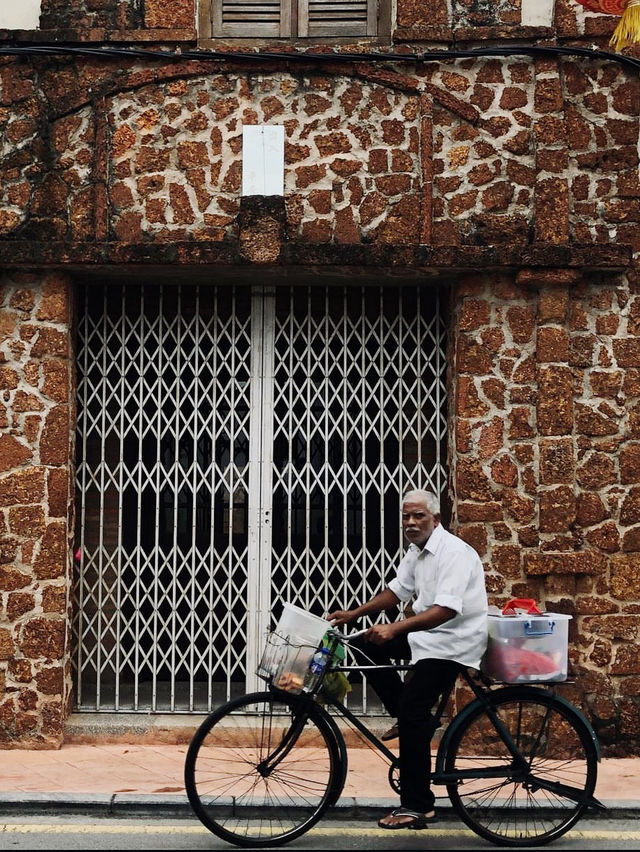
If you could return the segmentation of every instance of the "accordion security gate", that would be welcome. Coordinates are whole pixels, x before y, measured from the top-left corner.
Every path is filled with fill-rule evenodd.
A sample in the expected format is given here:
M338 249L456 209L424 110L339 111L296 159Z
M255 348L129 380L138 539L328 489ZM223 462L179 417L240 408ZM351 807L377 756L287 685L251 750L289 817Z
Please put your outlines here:
M392 287L104 286L91 285L81 289L78 344L77 537L80 550L74 592L75 675L78 709L87 712L205 712L228 698L261 685L254 672L266 637L287 600L322 615L380 591L402 552L398 503L408 487L426 487L440 492L445 481L445 329L436 288ZM352 697L366 709L366 695L355 689Z

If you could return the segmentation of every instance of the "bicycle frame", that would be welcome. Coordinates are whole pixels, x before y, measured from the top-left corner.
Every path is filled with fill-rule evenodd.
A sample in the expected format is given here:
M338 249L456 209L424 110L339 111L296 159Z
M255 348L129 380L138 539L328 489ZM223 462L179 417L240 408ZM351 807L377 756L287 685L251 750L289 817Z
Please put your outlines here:
M476 696L475 700L468 703L451 721L439 745L432 781L435 784L451 784L466 780L481 778L516 776L521 773L523 779L530 774L531 762L526 760L515 742L493 708L491 696L497 694L504 695L518 687L502 686L495 690L486 689L475 683L467 671L463 671L462 675ZM468 717L475 712L480 705L514 759L514 763L509 767L504 767L491 771L485 767L481 770L470 769L447 772L444 767L449 745L459 727L465 724ZM563 706L579 717L594 745L599 763L601 758L600 746L592 727L581 711L553 690L553 702L549 704L548 713L554 705ZM582 798L582 791L557 782L550 782L536 776L535 781L537 787L579 802ZM532 695L541 694L548 695L550 690L530 685L526 685ZM591 795L587 804L599 810L606 810L605 806ZM537 745L532 751L536 753Z
M397 763L398 758L396 754L389 749L348 707L338 700L329 696L326 703L336 709L338 713L357 729L371 744L393 763ZM331 670L345 673L352 672L365 672L370 669L380 670L387 669L398 671L409 671L413 667L409 665L390 665L376 666L361 665L357 666L339 666ZM453 690L453 686L443 693L432 715L432 724L434 733L440 725ZM490 717L492 722L504 740L514 757L519 757L519 751L495 714L491 712ZM489 707L489 703L486 698L486 691L474 684L468 673L463 670L461 674L474 692L477 698ZM442 769L439 774L436 768L436 773L443 777L432 777L432 783L447 783L454 779L447 777ZM461 716L460 712L451 721L447 729ZM440 764L444 761L442 754Z
M332 683L322 672L301 695L277 688L271 676L268 690L236 697L208 715L195 733L185 757L185 789L197 816L212 833L236 845L253 848L272 847L302 836L337 802L344 790L348 769L348 748L340 718L388 763L388 782L395 793L401 794L400 759L355 713L331 694ZM452 719L444 719L456 684L445 690L425 721L431 738L443 721L447 721L437 749L432 783L444 785L456 815L477 835L500 846L530 846L555 840L571 829L589 807L604 807L593 798L600 754L594 731L579 710L551 689L529 684L496 685L480 673L460 667L459 675L472 691L469 700ZM329 638L330 661L326 673L356 671L366 674L369 669L410 670L411 665L373 665L343 666L337 643L348 638L335 633ZM256 717L247 727L244 714Z
M475 695L475 699L466 704L450 721L439 743L431 782L435 785L455 784L461 781L492 777L501 778L520 774L524 780L530 769L529 763L494 709L491 698L494 693L510 687L502 685L495 690L478 684L465 668L459 673ZM502 766L490 771L486 766L481 769L460 769L450 773L444 769L449 744L456 731L469 715L475 712L479 704L513 759L513 763L508 767ZM373 746L390 761L392 767L398 763L398 758L345 704L327 695L327 704L333 707ZM563 795L575 801L580 801L581 791L558 783L537 779L537 784L550 792ZM391 665L381 666L358 665L354 666L335 666L330 670L346 673L355 671L363 673L370 669L392 669L396 671L408 671L413 667L409 665ZM599 742L589 722L579 710L554 692L554 701L569 708L581 718L593 741L599 762L601 756ZM439 727L455 685L443 693L432 715L433 732ZM599 809L606 809L595 797L590 797L589 806ZM322 688L320 684L309 697L313 697ZM533 691L541 691L540 687L528 686Z
M526 772L528 765L516 744L496 713L489 697L492 692L477 685L467 671L463 670L460 674L474 693L477 701L481 702L484 711L514 760L514 765L507 769L503 767L490 772L485 768L481 771L482 777L505 777L510 771L521 772ZM476 770L458 771L454 773L447 773L443 767L448 744L456 728L460 724L460 720L468 715L467 707L474 707L476 702L470 702L451 721L441 741L436 760L436 769L432 783L443 784L480 777L480 772Z

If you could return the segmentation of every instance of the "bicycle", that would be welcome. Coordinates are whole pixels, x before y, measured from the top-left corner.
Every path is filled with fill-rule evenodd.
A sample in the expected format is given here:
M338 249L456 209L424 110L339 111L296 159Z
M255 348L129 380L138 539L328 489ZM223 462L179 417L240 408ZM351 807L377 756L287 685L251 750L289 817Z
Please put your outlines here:
M188 748L185 765L185 785L190 803L201 822L219 838L241 847L266 848L294 840L310 829L339 799L347 777L348 759L344 735L329 708L355 728L390 764L388 775L391 788L399 793L398 757L340 700L327 693L323 686L327 673L365 671L372 665L344 666L337 657L341 643L349 644L349 637L332 628L325 637L330 664L305 693L295 694L279 689L271 677L266 690L234 699L212 712L197 730ZM476 670L464 669L460 675L475 695L448 723L437 748L432 784L444 785L454 811L473 832L496 845L522 847L549 843L570 830L588 808L605 809L594 796L600 752L597 736L582 712L553 690L557 683L544 686L495 684ZM453 687L441 699L432 716L433 732L441 725ZM396 670L409 670L411 666L397 665Z

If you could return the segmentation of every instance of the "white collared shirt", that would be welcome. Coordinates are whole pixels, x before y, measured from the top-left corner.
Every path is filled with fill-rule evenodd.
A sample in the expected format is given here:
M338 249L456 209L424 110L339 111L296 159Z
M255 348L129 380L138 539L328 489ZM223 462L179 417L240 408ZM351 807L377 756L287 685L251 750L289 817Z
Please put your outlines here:
M412 653L412 662L428 658L453 660L470 667L478 668L487 643L487 600L483 565L476 551L462 540L447 531L438 523L423 548L411 543L398 567L397 576L387 585L401 601L406 602L415 594L416 599L412 605L416 615L434 604L456 610L457 616L436 628L411 632L407 637Z

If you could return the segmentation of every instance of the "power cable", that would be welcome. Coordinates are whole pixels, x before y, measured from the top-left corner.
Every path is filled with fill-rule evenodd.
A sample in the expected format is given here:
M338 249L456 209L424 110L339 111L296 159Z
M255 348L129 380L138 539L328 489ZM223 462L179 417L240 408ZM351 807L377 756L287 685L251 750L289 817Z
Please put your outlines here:
M567 56L612 62L635 69L640 69L640 59L618 53L591 48L530 45L509 45L463 49L447 49L426 51L422 53L408 52L342 52L285 51L281 52L255 51L178 50L170 51L122 47L93 47L58 44L31 44L27 45L1 44L0 55L31 56L50 56L61 55L100 58L125 58L170 61L225 61L325 63L336 62L364 62L429 63L455 59L487 57L524 56Z

